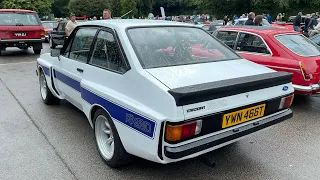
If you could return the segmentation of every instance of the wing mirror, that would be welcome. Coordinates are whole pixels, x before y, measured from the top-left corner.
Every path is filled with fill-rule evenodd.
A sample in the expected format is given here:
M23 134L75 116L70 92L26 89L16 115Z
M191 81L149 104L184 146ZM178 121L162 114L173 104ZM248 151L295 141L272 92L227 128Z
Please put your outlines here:
M51 56L54 57L59 57L61 54L61 49L51 49Z

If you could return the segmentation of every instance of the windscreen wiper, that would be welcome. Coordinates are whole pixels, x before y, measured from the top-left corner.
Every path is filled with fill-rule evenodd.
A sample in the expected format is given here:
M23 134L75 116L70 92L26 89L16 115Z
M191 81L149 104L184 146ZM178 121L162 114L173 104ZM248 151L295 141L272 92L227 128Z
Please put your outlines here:
M17 23L16 26L25 26L21 23Z

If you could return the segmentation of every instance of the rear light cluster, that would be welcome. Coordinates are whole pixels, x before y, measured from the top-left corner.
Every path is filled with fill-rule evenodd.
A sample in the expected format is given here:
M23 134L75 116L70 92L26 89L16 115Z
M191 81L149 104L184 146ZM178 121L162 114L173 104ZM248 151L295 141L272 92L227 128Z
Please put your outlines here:
M291 96L283 97L280 102L279 109L284 109L289 108L292 104L294 97L294 95L289 95Z
M45 31L43 30L41 30L40 35L41 37L45 37Z
M190 122L183 124L177 125L173 125L167 124L166 126L166 130L165 134L166 140L171 142L178 141L190 138L191 137L197 135L201 132L202 124L202 120L198 120L196 121Z
M308 74L306 71L306 69L302 62L300 60L299 63L300 69L305 80L310 81L308 80L312 79L312 74Z

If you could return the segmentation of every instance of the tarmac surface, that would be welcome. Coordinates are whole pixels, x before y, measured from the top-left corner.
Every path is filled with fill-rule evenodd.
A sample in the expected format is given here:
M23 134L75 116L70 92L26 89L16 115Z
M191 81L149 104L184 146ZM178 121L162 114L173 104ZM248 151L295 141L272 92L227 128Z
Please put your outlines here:
M37 55L33 54L32 50L24 51L17 49L10 49L0 57L0 179L18 179L47 180L52 179L56 180L69 179L119 179L123 180L142 179L150 180L181 179L223 179L270 180L294 180L298 179L315 180L320 179L320 96L304 97L296 97L292 109L295 116L291 119L259 132L235 143L207 154L216 161L216 166L212 168L205 165L197 158L166 165L157 164L140 159L125 167L118 169L112 169L105 165L98 155L93 132L84 114L64 100L57 106L45 106L40 97L38 78L35 72ZM43 53L50 52L48 45L44 44Z

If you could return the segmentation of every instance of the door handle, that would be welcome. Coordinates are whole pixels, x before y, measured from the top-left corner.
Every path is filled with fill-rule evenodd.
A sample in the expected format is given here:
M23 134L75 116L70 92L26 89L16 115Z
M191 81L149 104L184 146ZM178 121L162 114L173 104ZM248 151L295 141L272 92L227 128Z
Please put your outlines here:
M81 73L83 73L83 69L77 68L77 71Z

